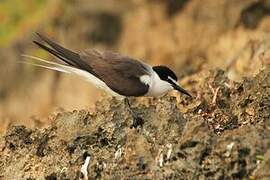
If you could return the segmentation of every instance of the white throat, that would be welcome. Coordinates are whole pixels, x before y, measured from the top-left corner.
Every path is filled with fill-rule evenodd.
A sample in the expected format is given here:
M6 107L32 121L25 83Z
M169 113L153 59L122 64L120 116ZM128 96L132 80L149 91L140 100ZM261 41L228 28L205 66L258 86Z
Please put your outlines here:
M168 92L169 91L173 90L173 88L169 82L165 81L160 79L157 73L153 70L151 70L151 75L144 75L140 77L141 82L142 82L148 85L149 87L148 93L144 96L150 96L157 97L162 95Z

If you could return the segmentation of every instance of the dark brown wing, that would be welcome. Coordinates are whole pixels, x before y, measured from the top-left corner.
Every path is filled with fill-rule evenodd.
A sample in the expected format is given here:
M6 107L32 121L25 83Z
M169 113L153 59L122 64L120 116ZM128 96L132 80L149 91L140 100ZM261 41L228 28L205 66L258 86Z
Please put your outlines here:
M83 53L79 54L65 48L54 42L46 37L39 34L37 35L50 46L47 46L39 42L35 41L33 42L41 48L47 51L55 56L69 65L86 71L92 74L103 81L114 91L121 95L128 96L141 96L147 93L148 89L148 86L140 82L139 77L143 75L148 74L147 67L142 64L138 61L115 53L107 52L102 53L95 50L84 51Z
M149 74L146 66L142 64L138 61L125 56L121 56L120 54L109 52L101 52L94 50L88 50L80 54L81 59L91 66L94 72L113 90L119 94L126 96L141 96L147 93L148 89L148 86L142 83L139 78L143 75Z

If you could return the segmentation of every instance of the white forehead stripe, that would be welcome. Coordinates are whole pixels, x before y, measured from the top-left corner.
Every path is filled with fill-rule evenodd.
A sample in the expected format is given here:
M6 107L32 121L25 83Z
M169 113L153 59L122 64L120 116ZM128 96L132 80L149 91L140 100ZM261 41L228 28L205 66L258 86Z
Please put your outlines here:
M140 77L140 81L145 84L148 85L149 85L151 81L151 77L148 75L143 75L141 76Z
M178 84L178 82L173 79L169 76L168 75L168 79L169 79L176 84Z

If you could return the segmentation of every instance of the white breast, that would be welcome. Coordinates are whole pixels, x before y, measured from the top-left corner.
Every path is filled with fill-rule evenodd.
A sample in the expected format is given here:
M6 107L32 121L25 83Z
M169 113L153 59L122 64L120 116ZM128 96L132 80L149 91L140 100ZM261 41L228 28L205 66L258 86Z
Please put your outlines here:
M149 96L156 97L160 96L166 93L171 90L173 90L173 88L169 82L161 80L158 75L155 71L151 70L151 75L144 75L140 77L141 82L148 85L149 87L148 93L144 96Z

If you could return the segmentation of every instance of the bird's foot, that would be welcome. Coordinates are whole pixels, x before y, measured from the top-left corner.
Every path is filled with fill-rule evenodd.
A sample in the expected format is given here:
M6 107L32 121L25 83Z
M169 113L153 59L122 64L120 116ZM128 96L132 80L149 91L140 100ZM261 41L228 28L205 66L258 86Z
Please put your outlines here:
M129 100L126 98L125 99L125 103L128 110L132 116L133 120L132 125L131 124L130 128L136 128L140 126L142 127L144 123L144 120L139 116L135 113L134 112L131 107L130 104Z
M131 126L129 127L132 128L136 128L140 126L142 127L144 123L144 121L141 117L137 116L133 116L133 122Z

